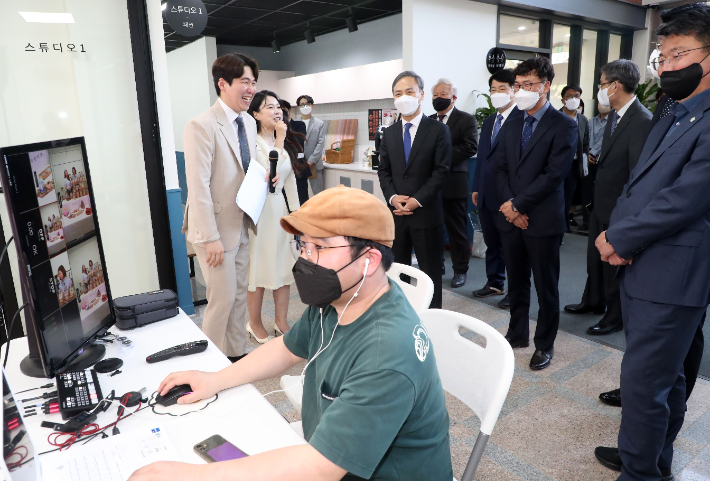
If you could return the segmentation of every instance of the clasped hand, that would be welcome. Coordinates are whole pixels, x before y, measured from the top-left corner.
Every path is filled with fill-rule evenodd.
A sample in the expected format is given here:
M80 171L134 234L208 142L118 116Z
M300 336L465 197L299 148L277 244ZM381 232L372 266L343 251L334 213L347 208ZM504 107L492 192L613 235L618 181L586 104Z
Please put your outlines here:
M507 221L524 230L528 228L529 222L529 218L526 214L522 214L513 210L513 206L512 201L507 201L501 206L499 210L505 215Z
M602 231L595 241L595 245L599 251L603 262L607 262L614 266L622 266L632 264L633 258L627 260L620 257L615 251L612 245L606 241L606 231Z
M420 207L415 198L409 196L399 195L395 195L392 199L392 205L395 209L393 213L399 216L411 215L416 208Z

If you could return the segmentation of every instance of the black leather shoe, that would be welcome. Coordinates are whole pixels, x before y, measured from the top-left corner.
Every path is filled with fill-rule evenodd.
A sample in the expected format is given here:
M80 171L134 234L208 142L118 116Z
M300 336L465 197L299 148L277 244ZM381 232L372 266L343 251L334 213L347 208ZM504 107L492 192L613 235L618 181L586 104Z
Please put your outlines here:
M467 278L467 274L465 273L455 273L452 279L451 283L451 287L454 288L458 288L464 286L466 282Z
M474 297L483 298L491 296L500 295L504 294L505 290L495 288L488 285L486 285L482 288L478 290L472 292Z
M548 351L536 350L533 355L530 361L530 368L533 370L541 370L546 368L549 366L554 354L554 348L552 348Z
M606 311L604 306L600 307L594 307L588 306L583 303L577 304L572 304L564 306L564 310L569 313L576 314L581 314L585 313L592 312L596 314L602 314Z
M596 457L601 464L610 469L620 472L622 468L622 462L620 457L618 447L597 447L594 452ZM662 476L661 481L674 481L674 477L670 468L663 468L659 467Z
M604 317L602 320L593 326L589 327L586 332L591 335L607 335L619 331L623 329L623 323L618 323L610 325L604 325Z
M606 404L616 407L622 407L621 400L620 390L618 388L608 392L604 392L599 395L599 399Z
M230 362L234 363L244 358L247 354L243 354L245 355L230 357L231 356L227 356Z
M507 336L505 336L506 340L508 341L511 346L511 348L525 348L529 347L529 340L527 339L523 339L513 340Z
M570 218L569 220L569 224L574 227L577 227L579 225L574 218Z
M511 309L510 308L510 302L509 295L507 295L497 304L499 308L507 310Z

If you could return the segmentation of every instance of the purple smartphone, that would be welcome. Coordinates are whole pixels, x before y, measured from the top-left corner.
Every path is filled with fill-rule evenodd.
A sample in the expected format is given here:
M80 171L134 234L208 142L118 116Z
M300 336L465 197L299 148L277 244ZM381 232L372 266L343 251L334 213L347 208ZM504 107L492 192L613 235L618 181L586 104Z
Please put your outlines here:
M248 456L248 455L219 435L215 435L195 445L193 449L199 456L209 463L243 458Z

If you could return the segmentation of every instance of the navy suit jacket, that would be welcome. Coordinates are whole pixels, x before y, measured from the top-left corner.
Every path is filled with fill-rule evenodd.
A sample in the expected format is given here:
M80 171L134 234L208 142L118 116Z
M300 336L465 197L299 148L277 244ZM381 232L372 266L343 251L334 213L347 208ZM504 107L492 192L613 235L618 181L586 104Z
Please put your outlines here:
M495 166L498 199L503 203L510 199L521 214L527 214L529 219L528 229L522 230L524 234L533 237L538 237L563 234L566 230L566 219L564 189L564 180L570 171L577 147L579 132L577 123L567 115L558 111L550 105L540 120L524 152L521 152L521 141L525 115L521 115L507 121L497 138L498 142ZM499 231L508 232L518 228L500 213L495 218Z
M495 152L501 137L500 133L496 136L496 140L491 144L491 138L496 119L498 115L498 110L493 115L489 116L483 123L480 136L472 192L478 192L478 208L484 207L493 211L498 211L503 202L499 202L496 191L495 174L493 169L495 158ZM503 128L513 119L523 113L516 106L511 112L506 120L503 124Z
M625 259L633 258L633 263L623 268L621 280L628 295L634 298L666 304L694 307L707 307L710 290L710 198L708 191L710 184L710 96L706 96L668 137L664 138L675 118L670 114L658 122L648 137L639 160L622 192L611 217L607 238L619 256Z

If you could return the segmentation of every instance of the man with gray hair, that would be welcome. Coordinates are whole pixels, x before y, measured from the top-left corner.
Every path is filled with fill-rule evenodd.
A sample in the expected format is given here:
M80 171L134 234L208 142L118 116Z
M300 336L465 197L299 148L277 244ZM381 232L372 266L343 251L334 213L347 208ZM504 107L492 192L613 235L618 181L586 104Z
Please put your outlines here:
M448 235L453 269L452 288L465 286L470 256L470 245L468 241L467 222L467 209L469 192L468 171L468 160L478 152L478 128L475 117L456 108L457 92L456 86L449 79L441 78L432 88L433 106L437 113L429 117L447 125L452 139L452 166L442 189L442 199L445 225ZM442 258L442 274L444 269Z
M441 123L422 115L421 104L425 94L423 80L414 72L406 71L398 74L393 83L394 103L402 119L384 131L380 147L380 163L378 174L382 191L394 215L395 231L393 250L396 262L411 266L411 254L414 249L419 268L431 278L434 284L434 294L430 308L442 308L442 280L441 263L444 249L443 234L444 213L441 198L441 190L451 168L452 146L449 129Z

